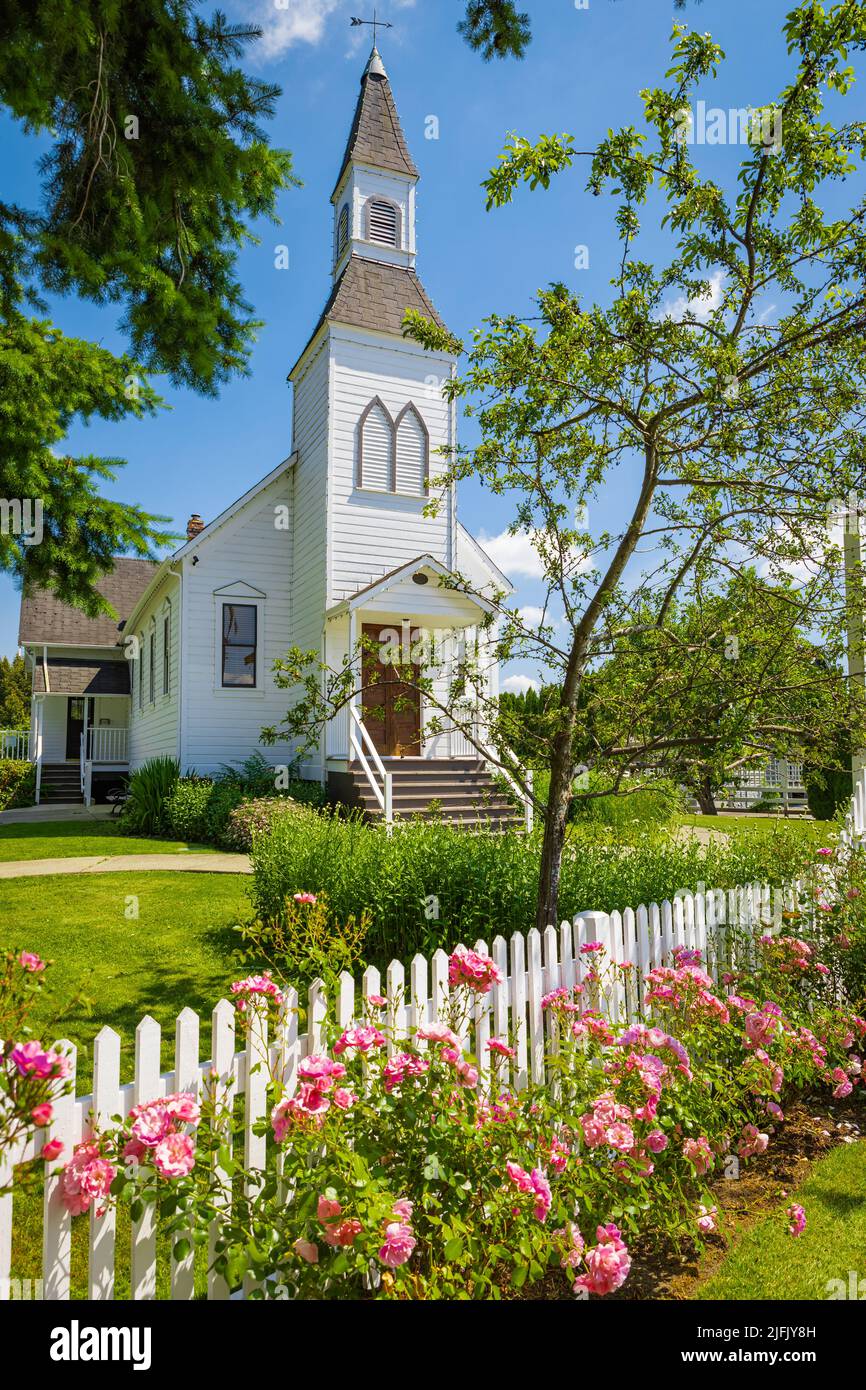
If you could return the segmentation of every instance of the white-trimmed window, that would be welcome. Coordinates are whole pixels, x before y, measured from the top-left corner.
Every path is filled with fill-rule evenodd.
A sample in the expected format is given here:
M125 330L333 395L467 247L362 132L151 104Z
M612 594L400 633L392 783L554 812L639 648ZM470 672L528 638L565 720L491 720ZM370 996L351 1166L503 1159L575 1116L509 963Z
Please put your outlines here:
M139 711L143 713L144 703L144 677L145 653L144 634L140 632L138 641L139 645L138 661L139 665Z
M400 234L400 210L396 204L383 198L370 198L366 204L366 233L368 241L381 245L399 248L401 243Z
M171 608L170 603L165 603L163 610L163 695L167 696L170 692L171 641Z
M156 664L156 630L155 619L152 617L150 626L149 637L149 702L154 704L155 698Z
M426 424L414 404L410 402L401 412L396 421L395 489L398 493L424 495L428 493L429 443L429 434Z
M356 485L359 489L413 496L428 495L430 443L429 431L421 413L413 402L408 402L395 419L378 395L365 408L359 422Z
M222 603L222 632L221 683L224 688L255 688L257 684L258 642L258 605L232 601Z
M395 444L394 422L387 408L379 397L375 397L365 409L361 417L359 433L357 478L358 486L363 489L386 492L394 490Z

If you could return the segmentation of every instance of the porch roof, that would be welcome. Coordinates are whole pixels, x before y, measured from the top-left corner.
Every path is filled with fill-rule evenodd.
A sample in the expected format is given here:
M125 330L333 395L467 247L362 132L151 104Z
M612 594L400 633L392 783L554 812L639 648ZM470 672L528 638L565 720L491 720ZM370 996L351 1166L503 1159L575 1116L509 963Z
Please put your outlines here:
M456 579L442 563L429 554L424 554L384 574L379 578L362 587L327 610L326 617L332 619L350 611L362 607L376 596L398 586L409 577L421 570L430 572L442 579ZM476 592L454 586L452 591L456 597L472 603L485 612L495 613L495 607Z
M43 662L35 662L33 691L38 694L95 695L130 695L129 663L125 660L49 657L48 662L48 687L46 691Z

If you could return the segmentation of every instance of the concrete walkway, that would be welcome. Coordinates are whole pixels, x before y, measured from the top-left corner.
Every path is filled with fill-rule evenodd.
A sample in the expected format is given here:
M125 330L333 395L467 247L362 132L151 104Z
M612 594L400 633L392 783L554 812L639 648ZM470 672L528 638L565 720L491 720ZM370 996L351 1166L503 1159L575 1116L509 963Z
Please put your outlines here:
M204 853L140 854L132 855L75 857L3 862L0 866L0 879L63 874L138 872L145 871L164 871L192 873L252 874L249 855L217 852Z
M86 807L80 803L49 804L13 810L0 811L0 825L52 822L80 821L84 822L97 820L102 821L111 817L113 808L108 805L94 805Z

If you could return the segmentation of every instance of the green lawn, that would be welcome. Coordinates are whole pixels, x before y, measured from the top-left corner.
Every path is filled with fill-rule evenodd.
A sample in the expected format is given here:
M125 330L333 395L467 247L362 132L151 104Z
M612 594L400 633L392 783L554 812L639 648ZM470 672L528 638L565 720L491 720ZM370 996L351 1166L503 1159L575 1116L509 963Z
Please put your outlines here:
M90 1083L92 1038L106 1024L122 1034L122 1080L132 1079L134 1059L134 1030L143 1015L149 1012L162 1025L167 1042L162 1059L164 1071L171 1067L175 1017L187 1005L203 1015L202 1056L210 1056L209 1016L212 1008L239 972L232 958L238 942L233 926L252 916L243 876L148 872L69 877L60 875L0 881L0 946L30 949L55 962L48 979L53 991L39 1021L47 1035L67 1036L79 1046L79 1092ZM89 1005L75 1004L51 1027L65 1001L78 993L86 995Z
M839 830L834 822L818 822L799 817L790 817L737 813L723 814L715 816L696 814L683 815L678 822L683 825L706 828L722 832L746 832L758 835L769 835L781 825L788 827L819 845L834 843Z
M831 1280L849 1281L849 1271L857 1271L858 1280L866 1275L866 1142L840 1146L817 1164L799 1190L780 1200L779 1211L756 1226L738 1242L711 1279L701 1286L695 1297L704 1300L827 1300ZM783 1212L791 1202L800 1203L806 1210L807 1226L803 1234L795 1238L789 1234Z
M44 822L0 824L0 862L5 862L53 858L207 851L209 846L181 841L140 838L123 834L118 823L93 821Z

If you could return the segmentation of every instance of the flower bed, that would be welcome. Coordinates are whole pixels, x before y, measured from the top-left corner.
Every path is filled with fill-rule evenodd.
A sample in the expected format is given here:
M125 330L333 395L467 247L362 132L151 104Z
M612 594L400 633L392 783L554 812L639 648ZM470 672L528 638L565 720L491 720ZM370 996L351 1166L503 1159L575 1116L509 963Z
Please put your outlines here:
M255 1172L244 1173L225 1145L233 1120L219 1076L211 1073L198 1097L183 1092L131 1110L126 1121L90 1134L66 1159L60 1180L61 1200L76 1214L128 1201L133 1221L153 1202L179 1262L206 1243L216 1221L212 1268L231 1290L252 1278L259 1298L496 1298L543 1281L556 1269L578 1296L611 1294L627 1282L635 1238L701 1243L721 1220L709 1185L721 1175L732 1176L773 1142L789 1099L813 1087L843 1098L860 1085L866 1021L843 999L845 960L863 944L858 897L848 896L860 858L818 868L815 884L777 931L725 937L727 964L710 969L696 950L682 945L645 975L636 1017L636 966L611 959L601 941L584 941L570 984L560 984L541 999L548 1055L546 1084L521 1086L518 1038L487 1028L502 983L500 966L486 955L461 946L448 960L448 993L436 1019L398 1028L404 1004L396 984L381 994L369 988L356 1021L344 1027L319 1017L313 1046L291 1076L277 1065L270 1076L269 1116L256 1128L265 1150ZM64 1085L62 1061L32 1041L4 1052L4 1085L20 1126L50 1123L50 1109ZM286 1006L281 988L269 975L236 982L237 1018L253 1043ZM7 996L21 1005L43 979L42 961L20 955L6 961ZM809 1214L793 1204L783 1218L788 1238L797 1239ZM631 998L631 1019L620 1005Z

